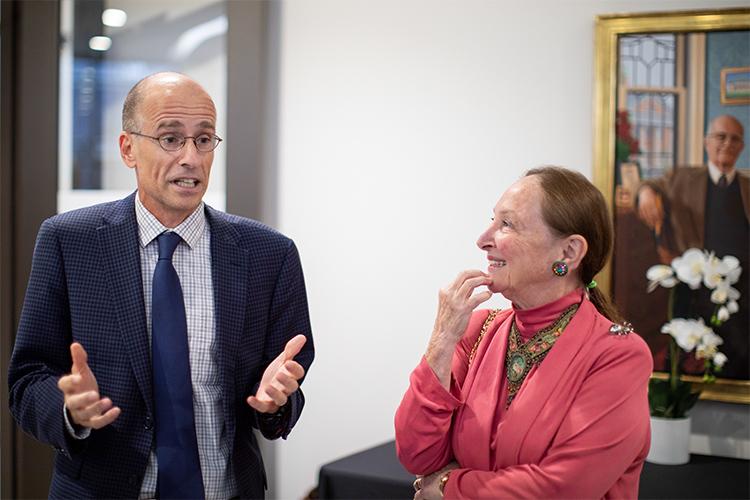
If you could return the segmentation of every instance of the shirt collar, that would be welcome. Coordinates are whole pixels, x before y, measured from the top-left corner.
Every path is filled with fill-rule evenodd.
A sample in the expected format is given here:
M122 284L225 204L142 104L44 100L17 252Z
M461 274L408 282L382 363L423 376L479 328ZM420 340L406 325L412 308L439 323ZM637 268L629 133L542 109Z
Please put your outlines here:
M203 202L181 223L173 229L167 228L141 203L138 193L136 193L135 200L135 210L138 227L140 244L144 248L163 232L171 230L178 234L188 245L192 250L197 245L201 238L205 228L206 220Z
M715 165L709 161L708 164L708 169L710 177L715 186L717 185L722 174L722 171ZM731 184L734 178L736 173L736 169L732 168L726 175L727 185Z

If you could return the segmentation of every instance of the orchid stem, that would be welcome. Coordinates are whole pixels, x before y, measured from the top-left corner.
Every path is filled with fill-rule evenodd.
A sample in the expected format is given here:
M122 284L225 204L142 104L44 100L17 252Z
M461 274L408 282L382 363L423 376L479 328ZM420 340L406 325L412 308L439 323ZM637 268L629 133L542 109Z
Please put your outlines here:
M679 348L675 339L670 334L670 341L669 345L670 351L670 368L669 377L670 387L673 394L677 389L679 378L679 359L680 355ZM676 286L670 289L667 312L668 316L667 320L672 321L674 314L674 305Z

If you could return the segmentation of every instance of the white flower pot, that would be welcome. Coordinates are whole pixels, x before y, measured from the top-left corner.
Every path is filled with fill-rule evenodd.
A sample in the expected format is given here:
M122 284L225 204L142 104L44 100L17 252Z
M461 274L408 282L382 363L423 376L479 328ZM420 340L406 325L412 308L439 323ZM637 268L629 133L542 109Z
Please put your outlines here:
M689 447L691 423L690 417L674 419L675 418L662 418L651 416L651 444L649 453L646 461L657 464L676 465L689 463L690 458Z

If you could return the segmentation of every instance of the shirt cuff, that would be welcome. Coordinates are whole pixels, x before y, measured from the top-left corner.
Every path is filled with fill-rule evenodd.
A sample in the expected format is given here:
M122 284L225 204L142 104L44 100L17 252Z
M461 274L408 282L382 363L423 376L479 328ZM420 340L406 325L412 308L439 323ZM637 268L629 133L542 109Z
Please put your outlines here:
M286 404L278 409L275 413L264 413L256 410L256 420L258 429L259 429L265 438L272 440L282 437L289 421L291 405L291 397Z
M63 409L63 413L65 425L69 435L75 439L79 440L83 440L89 437L91 433L91 428L78 426L79 430L77 432L69 418L67 408L64 404Z

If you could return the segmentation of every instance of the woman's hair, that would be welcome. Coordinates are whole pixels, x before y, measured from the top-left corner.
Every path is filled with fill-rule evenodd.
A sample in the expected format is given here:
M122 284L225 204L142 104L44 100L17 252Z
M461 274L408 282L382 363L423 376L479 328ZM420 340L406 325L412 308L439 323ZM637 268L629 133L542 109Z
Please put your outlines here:
M542 202L542 215L548 226L562 236L577 234L585 238L588 244L588 250L581 262L579 270L581 279L584 284L590 283L594 277L605 265L613 246L613 225L604 199L600 191L579 172L556 166L542 166L528 171L525 176L536 176L544 194ZM615 306L606 295L595 287L589 290L590 299L602 315L615 322L621 321L621 317Z

